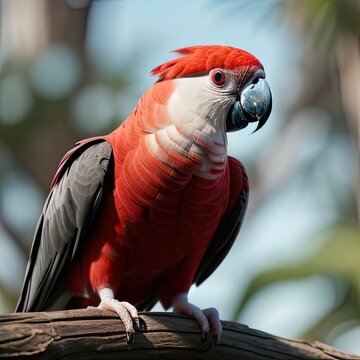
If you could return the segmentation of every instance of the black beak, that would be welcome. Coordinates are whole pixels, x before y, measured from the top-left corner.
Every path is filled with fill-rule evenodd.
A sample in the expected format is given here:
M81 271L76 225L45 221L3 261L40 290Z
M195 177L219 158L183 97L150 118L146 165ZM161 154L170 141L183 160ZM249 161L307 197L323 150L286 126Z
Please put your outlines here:
M230 108L226 122L226 132L233 132L244 128L251 122L259 122L254 132L260 129L266 122L271 112L272 106L272 95L268 84L263 78L257 78L254 82L246 87L241 93L240 97Z

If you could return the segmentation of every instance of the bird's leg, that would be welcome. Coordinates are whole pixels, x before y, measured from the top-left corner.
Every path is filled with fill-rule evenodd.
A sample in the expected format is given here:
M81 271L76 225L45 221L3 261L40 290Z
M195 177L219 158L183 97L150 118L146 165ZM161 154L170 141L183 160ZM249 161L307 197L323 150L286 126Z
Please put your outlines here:
M135 330L144 331L146 330L146 324L138 315L137 309L131 304L127 302L121 302L115 299L112 289L108 288L103 288L98 292L100 297L101 301L97 308L103 310L107 310L117 314L123 323L125 328L127 342L130 347L133 342L134 338Z
M202 340L206 340L211 333L213 341L213 345L217 345L219 341L222 329L221 323L217 309L213 308L209 308L202 310L194 304L188 302L188 298L186 293L182 293L173 298L172 304L174 312L184 314L189 316L193 318L198 321L202 332Z

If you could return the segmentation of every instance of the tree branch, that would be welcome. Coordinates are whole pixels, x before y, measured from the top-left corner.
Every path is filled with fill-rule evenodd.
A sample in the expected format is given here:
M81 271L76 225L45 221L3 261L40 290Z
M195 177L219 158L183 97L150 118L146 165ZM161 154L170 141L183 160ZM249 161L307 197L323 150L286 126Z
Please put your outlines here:
M248 327L238 323L223 321L223 333L218 347L211 348L211 339L201 342L201 333L196 321L180 315L169 313L159 313L153 312L140 314L147 324L147 331L136 334L134 342L130 351L127 345L123 326L117 317L110 313L95 309L89 309L65 311L0 315L0 358L57 359L63 358L70 359L156 359L244 359L348 359L360 359L360 356L352 355L318 342L311 344L306 342L283 339Z

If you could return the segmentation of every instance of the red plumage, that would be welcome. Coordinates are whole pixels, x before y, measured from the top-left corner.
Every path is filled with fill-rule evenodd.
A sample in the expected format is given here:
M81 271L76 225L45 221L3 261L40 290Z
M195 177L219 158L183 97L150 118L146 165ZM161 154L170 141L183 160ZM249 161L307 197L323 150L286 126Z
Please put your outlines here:
M72 305L78 307L97 304L98 298L97 291L104 287L112 287L118 300L125 300L137 305L153 294L159 298L165 308L171 306L171 299L177 294L188 291L193 281L195 273L205 252L211 241L222 217L231 210L242 189L248 190L248 185L242 164L230 157L223 173L216 181L193 177L192 172L200 165L195 161L184 157L175 162L173 167L169 167L154 157L148 150L143 139L143 131L141 125L144 113L135 111L120 128L104 138L112 145L115 161L114 188L105 192L103 204L95 228L86 244L86 255L80 250L69 271L69 279L71 292L80 296ZM83 299L84 290L90 296ZM129 149L126 144L134 144Z
M221 325L217 311L212 309L201 310L187 300L187 294L193 282L202 283L217 268L229 251L239 231L246 209L249 187L245 170L239 161L227 156L225 132L243 128L250 122L258 121L261 128L271 112L271 95L261 63L252 55L242 50L230 47L213 45L182 48L176 51L183 56L159 66L151 72L159 79L142 97L126 121L109 135L83 140L64 156L54 177L51 190L38 223L17 311L30 311L98 305L101 297L100 308L115 311L124 322L127 333L134 333L133 320L138 323L138 315L129 302L142 309L160 300L165 308L173 306L175 311L194 316L199 322L203 333L210 332L218 338L221 332ZM223 82L214 82L214 75L223 78Z
M173 51L185 56L172 60L159 66L152 70L152 75L157 75L160 81L165 80L169 80L190 75L208 72L212 69L217 68L222 68L230 70L239 69L246 67L252 67L263 68L258 59L251 54L243 50L228 46L211 45L209 46L194 46L183 48Z

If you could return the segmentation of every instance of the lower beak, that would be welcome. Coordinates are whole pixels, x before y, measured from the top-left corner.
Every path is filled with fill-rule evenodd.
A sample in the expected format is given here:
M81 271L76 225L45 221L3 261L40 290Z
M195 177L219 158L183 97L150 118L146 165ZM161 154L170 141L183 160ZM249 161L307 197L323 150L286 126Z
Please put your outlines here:
M229 132L236 131L244 128L251 122L259 122L254 132L260 129L266 122L271 112L272 106L272 95L268 84L263 78L258 78L256 82L249 85L242 91L239 99L230 107L226 122L226 131Z

